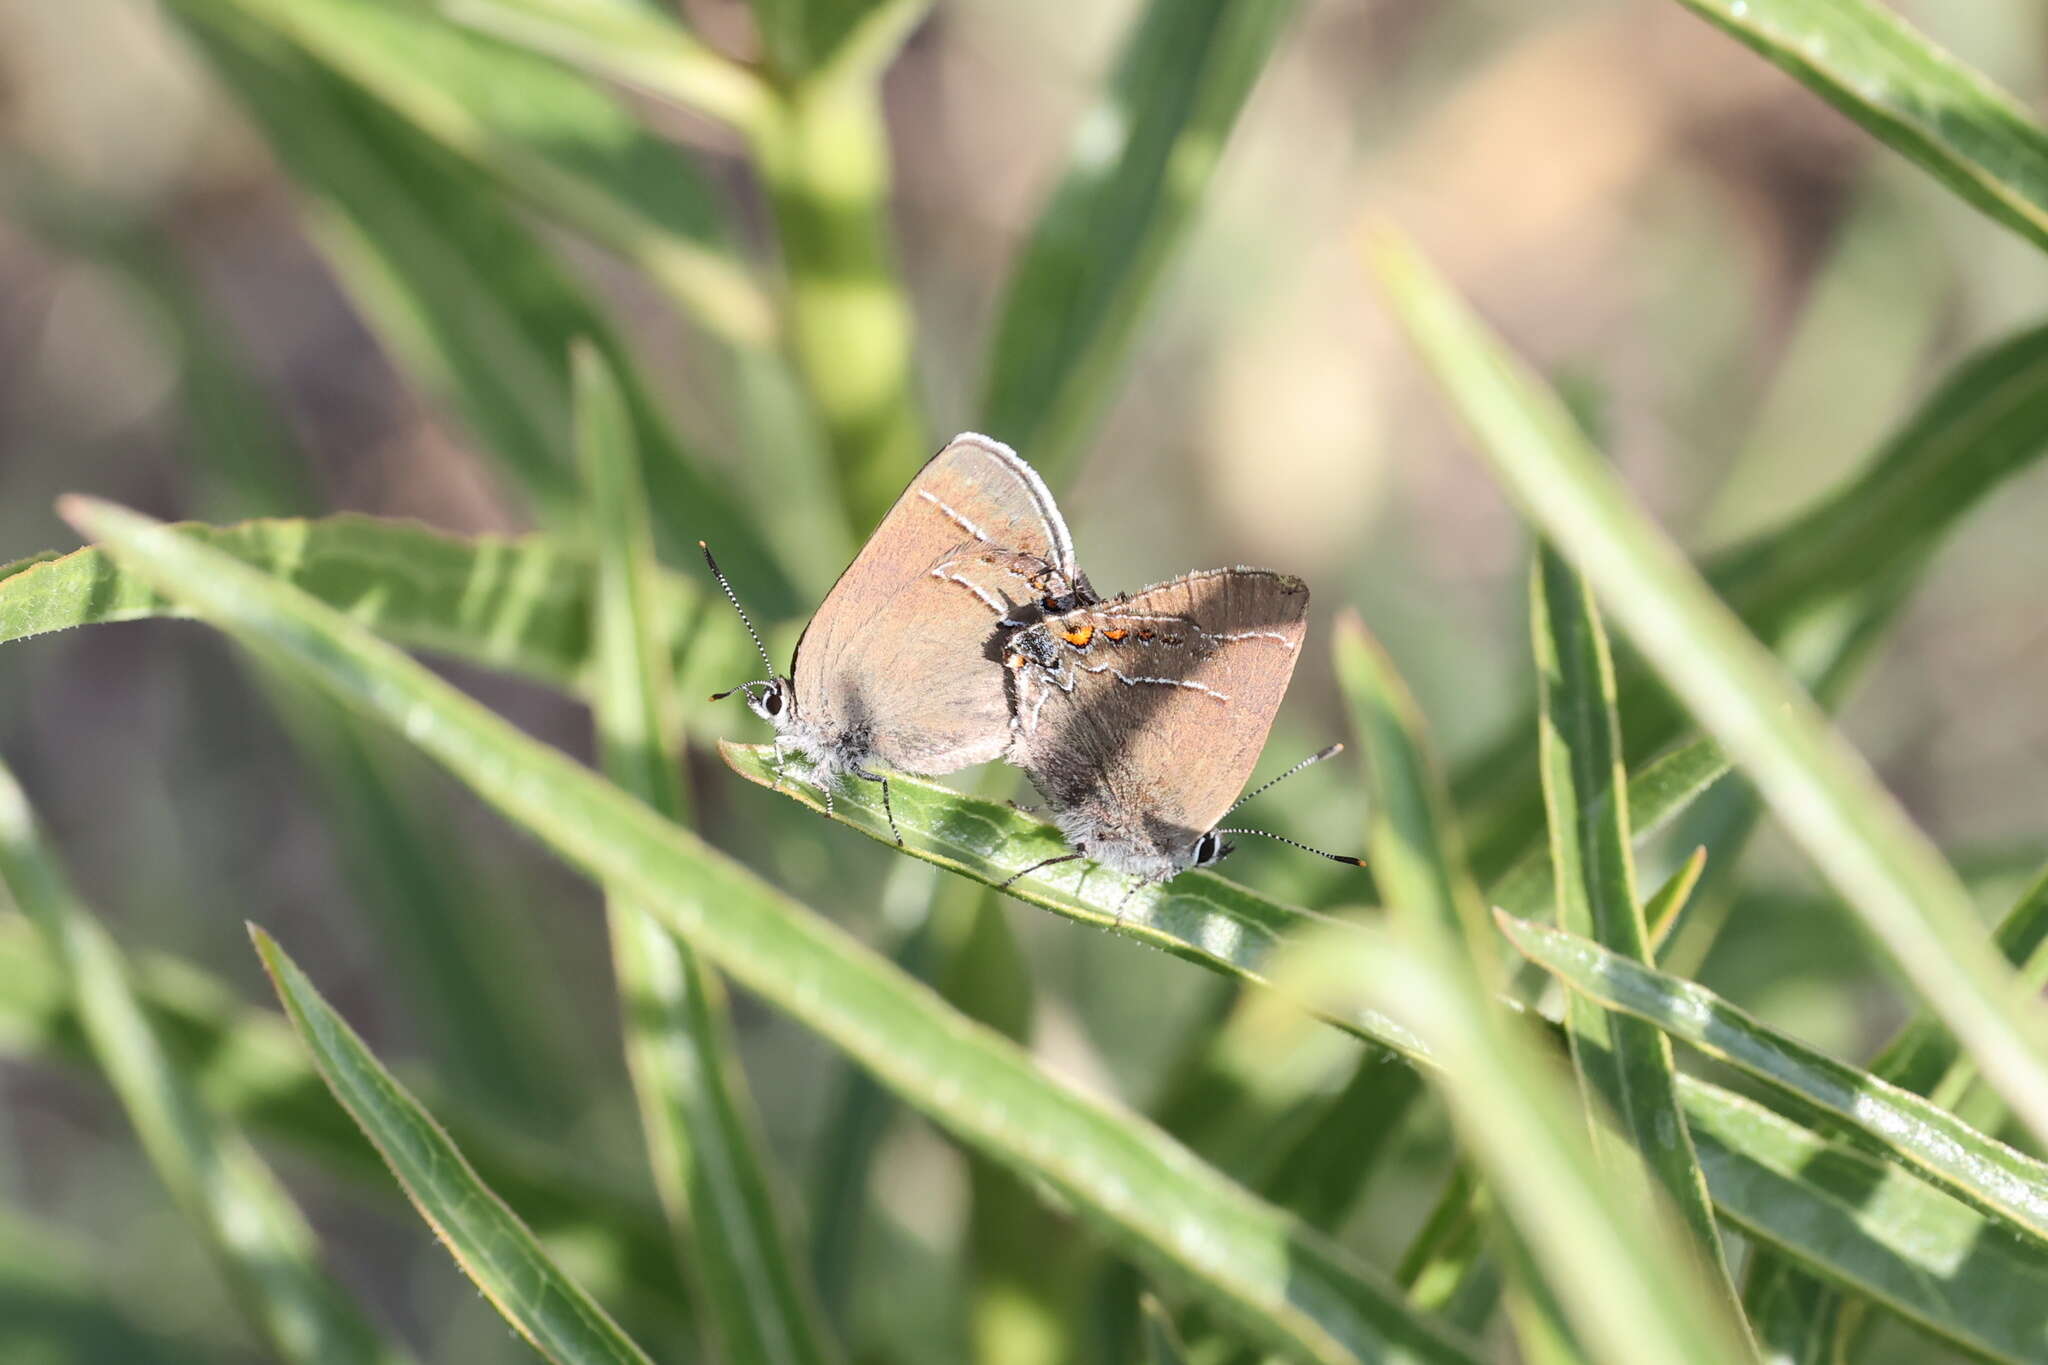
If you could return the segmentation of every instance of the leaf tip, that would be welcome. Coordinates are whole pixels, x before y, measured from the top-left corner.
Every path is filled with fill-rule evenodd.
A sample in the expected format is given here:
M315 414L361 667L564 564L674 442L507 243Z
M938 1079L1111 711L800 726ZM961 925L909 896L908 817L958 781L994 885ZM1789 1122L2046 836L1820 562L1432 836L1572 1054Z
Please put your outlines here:
M245 921L245 929L273 986L280 996L285 995L283 973L290 962L275 938L254 921Z
M56 498L55 508L59 516L81 534L89 539L97 540L103 514L111 505L100 499L85 494L67 493Z
M1514 915L1501 906L1491 906L1492 916L1500 932L1519 953L1540 965L1539 952L1558 931L1550 926Z

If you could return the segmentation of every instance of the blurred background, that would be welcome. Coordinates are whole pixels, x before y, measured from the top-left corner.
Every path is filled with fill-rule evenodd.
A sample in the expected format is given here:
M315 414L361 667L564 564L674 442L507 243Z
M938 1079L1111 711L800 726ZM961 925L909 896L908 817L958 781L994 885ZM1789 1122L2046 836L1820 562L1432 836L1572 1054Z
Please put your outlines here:
M1054 481L1092 579L1107 591L1222 562L1262 564L1306 576L1316 593L1312 641L1347 603L1389 644L1453 763L1484 751L1532 695L1525 606L1528 541L1380 311L1357 251L1372 216L1396 219L1532 360L1599 394L1600 428L1630 483L1686 545L1702 553L1785 519L1850 474L1959 356L2048 312L2048 276L2028 244L1975 215L1770 66L1663 0L1313 0L1283 33L1095 426ZM541 514L416 370L392 309L366 316L347 225L303 199L178 26L140 0L0 5L0 562L77 543L50 506L67 489L204 521L349 509L468 533L530 530ZM216 635L173 622L47 636L0 649L0 742L84 893L136 955L171 954L249 1002L269 1002L241 924L271 927L379 1052L517 1141L563 1146L594 1183L647 1199L594 892L419 763L374 742L349 747L275 698ZM915 32L885 81L897 251L914 313L916 378L931 447L979 419L983 359L1008 275L1138 8L946 0ZM1847 730L1991 904L2048 855L2048 615L2048 469L2014 479L1962 524L1844 708ZM731 776L700 746L692 767L706 833L866 939L1006 987L992 1006L1057 1069L1143 1107L1164 1093L1185 1032L1222 1009L1223 985L1200 970L1024 907L927 919L934 877ZM76 1316L50 1327L48 1359L258 1358L103 1085L30 1049L18 997L0 1028L0 1304L54 1265L84 1266ZM523 214L617 324L664 416L776 545L794 612L763 583L735 585L773 617L781 653L867 526L814 535L818 490L767 477L715 345L635 269ZM1834 1054L1865 1058L1902 1012L1891 976L1765 824L1721 886L1728 926L1701 971L1708 984ZM962 1257L987 1182L922 1122L884 1110L853 1313L871 1359L963 1360L1001 1299L966 1292ZM401 1205L286 1154L282 1166L324 1232L338 1271L434 1360L520 1360L520 1347ZM837 1058L798 1028L739 999L741 1042L771 1139L806 1203L849 1085ZM2038 109L2048 88L2048 10L2027 0L1899 4L1923 30ZM1400 1139L1412 1182L1382 1176L1346 1236L1383 1265L1408 1239L1442 1168L1442 1115L1423 1105ZM1306 773L1261 801L1257 822L1329 848L1357 850L1363 812L1351 758ZM750 256L770 259L762 198L737 139L709 122L631 97L729 196ZM1261 769L1274 772L1345 730L1325 654L1310 651ZM588 715L553 692L455 667L450 673L534 733L587 757ZM1282 898L1335 907L1358 897L1338 868L1251 846L1226 870ZM752 54L744 6L686 3L691 23L729 54ZM751 740L765 733L735 702L697 722ZM0 993L38 989L17 969Z

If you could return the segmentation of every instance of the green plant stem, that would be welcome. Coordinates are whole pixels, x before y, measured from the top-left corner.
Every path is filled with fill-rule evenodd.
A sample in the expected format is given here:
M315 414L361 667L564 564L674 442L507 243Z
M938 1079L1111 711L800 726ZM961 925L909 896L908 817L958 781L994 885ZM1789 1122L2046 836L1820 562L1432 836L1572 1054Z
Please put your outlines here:
M846 512L857 533L879 519L930 450L912 379L912 318L898 272L888 218L890 157L878 83L864 73L825 72L787 89L746 129L772 205L786 274L787 342L834 457Z

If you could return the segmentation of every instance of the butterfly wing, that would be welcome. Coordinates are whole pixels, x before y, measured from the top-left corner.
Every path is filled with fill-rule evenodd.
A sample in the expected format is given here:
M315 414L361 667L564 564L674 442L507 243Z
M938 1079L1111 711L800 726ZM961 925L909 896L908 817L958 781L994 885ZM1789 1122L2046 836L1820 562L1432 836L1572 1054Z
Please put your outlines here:
M1259 570L1221 569L1190 574L1123 599L1069 613L1041 626L1064 651L1058 670L1026 664L1019 669L1015 755L1056 810L1086 810L1091 826L1123 841L1147 840L1163 848L1188 846L1222 819L1251 775L1292 675L1305 633L1309 592L1300 579Z
M965 433L946 445L915 477L820 606L799 644L792 670L802 722L828 745L862 763L868 756L907 771L937 775L998 757L1009 741L1009 710L1001 664L987 647L997 620L1013 606L1033 600L1030 565L1037 563L1071 582L1080 578L1069 533L1042 479L1006 445Z

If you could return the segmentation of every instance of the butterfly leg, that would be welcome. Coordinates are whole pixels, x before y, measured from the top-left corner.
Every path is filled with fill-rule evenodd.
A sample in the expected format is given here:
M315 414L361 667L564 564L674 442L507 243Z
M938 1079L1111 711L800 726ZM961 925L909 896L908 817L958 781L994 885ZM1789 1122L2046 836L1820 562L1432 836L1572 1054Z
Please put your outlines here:
M780 793L783 789L783 785L791 766L791 756L796 750L784 737L778 736L774 744L774 770L776 779L772 789Z
M1044 859L1014 873L996 886L997 890L1006 890L1019 879L1049 866L1080 860L1084 855L1077 853L1070 853L1063 855L1058 855Z
M1113 920L1113 927L1121 927L1124 922L1125 909L1137 890L1150 884L1147 878L1133 877L1124 895L1116 905Z
M888 780L886 776L874 773L862 768L857 767L849 770L856 776L880 785L885 814L894 842L898 847L902 847L903 843L893 815L893 810L890 798Z

